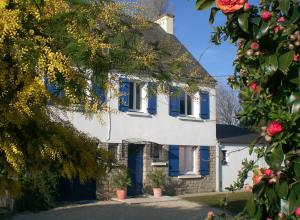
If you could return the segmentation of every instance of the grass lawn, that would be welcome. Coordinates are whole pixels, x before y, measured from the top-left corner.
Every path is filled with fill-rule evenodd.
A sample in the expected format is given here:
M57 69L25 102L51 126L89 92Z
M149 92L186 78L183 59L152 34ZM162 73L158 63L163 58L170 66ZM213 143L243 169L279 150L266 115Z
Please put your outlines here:
M226 211L228 211L234 215L238 214L240 212L244 209L245 206L247 201L251 194L249 193L241 192L238 192L234 193L221 193L216 195L204 196L200 196L183 198L189 201L207 205L211 207L220 208L221 208L222 201L227 195L227 204Z

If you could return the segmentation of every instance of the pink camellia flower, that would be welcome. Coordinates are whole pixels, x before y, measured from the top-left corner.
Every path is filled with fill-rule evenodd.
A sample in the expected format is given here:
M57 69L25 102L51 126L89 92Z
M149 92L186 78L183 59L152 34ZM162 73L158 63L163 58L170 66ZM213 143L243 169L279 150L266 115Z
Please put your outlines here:
M255 185L260 183L263 177L264 171L265 170L261 168L257 170L257 173L254 173L253 178L252 176L253 184Z
M279 122L275 121L271 122L267 128L267 130L266 131L269 136L272 137L277 134L281 133L283 131L283 127L282 126Z
M296 62L300 61L299 60L299 54L298 54L294 55L293 61L294 60Z
M265 172L266 177L267 176L271 176L273 174L273 170L271 169L266 169Z
M296 217L300 217L300 206L298 206L295 211L295 213Z
M265 220L271 220L273 219L269 217Z
M286 19L282 16L278 18L278 22L281 23L283 23L285 20Z
M246 11L250 10L251 6L247 1L244 6L244 10Z
M265 21L269 21L272 15L271 14L269 11L263 11L261 15L262 20Z
M247 0L216 0L216 4L217 8L219 8L224 13L231 13L241 9L242 8L243 8L246 1Z
M274 28L274 32L277 34L279 32L280 28L279 26L275 26Z
M255 50L259 50L260 46L257 42L252 42L250 48L251 46L251 49Z
M250 88L253 92L257 92L258 86L256 83L257 82L252 82L254 83L251 83L249 87L250 87Z

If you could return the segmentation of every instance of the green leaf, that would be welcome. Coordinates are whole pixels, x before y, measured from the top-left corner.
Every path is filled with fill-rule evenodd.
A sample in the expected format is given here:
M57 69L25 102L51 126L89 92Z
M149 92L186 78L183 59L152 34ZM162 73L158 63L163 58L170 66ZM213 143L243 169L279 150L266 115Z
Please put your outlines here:
M267 69L268 67L268 70L272 72L276 72L278 68L278 61L277 56L275 53L274 55L268 56L265 58L265 65Z
M270 23L266 22L263 22L263 23L260 28L256 36L256 39L259 39L267 34L270 28Z
M255 18L250 18L250 22L256 25L257 26L259 26L259 24L261 20L261 18L259 17L253 17Z
M286 53L280 56L279 55L278 62L278 68L285 74L287 74L289 67L293 61L295 53L295 51L290 51Z
M298 8L299 7L294 7L293 13L290 19L284 22L283 24L284 26L288 26L296 22L300 17L300 12Z
M214 7L210 9L212 10L211 11L209 19L209 23L212 24L214 23L214 19L216 14L219 10L218 8Z
M199 10L204 10L210 7L214 2L214 0L197 0L196 4L196 8Z
M239 25L244 32L248 33L248 25L249 13L244 13L240 15L239 14L238 21Z
M256 207L255 203L254 198L252 195L247 202L246 207L246 209L248 213L250 216L254 216L256 211Z
M290 0L281 0L280 3L280 9L285 15L289 15L288 14L290 7Z
M266 191L266 195L269 201L272 202L276 196L274 192L273 188L267 188Z
M292 112L293 113L297 113L300 109L300 92L296 92L292 93L288 100L288 102L291 106L292 105L291 113Z
M297 177L300 177L300 163L298 162L297 161L294 165L294 170Z
M289 186L287 182L285 181L278 181L276 184L275 189L277 193L278 196L282 199L288 198L287 197L289 190Z
M271 168L272 169L275 171L277 171L281 169L281 165L283 161L284 157L284 152L283 154L282 147L280 146L278 146L274 148L273 151L268 153L265 158L266 161Z

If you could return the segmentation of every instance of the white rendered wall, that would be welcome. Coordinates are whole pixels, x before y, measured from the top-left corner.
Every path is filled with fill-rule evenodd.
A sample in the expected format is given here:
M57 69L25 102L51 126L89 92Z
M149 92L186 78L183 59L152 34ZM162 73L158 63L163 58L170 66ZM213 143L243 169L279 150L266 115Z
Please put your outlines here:
M228 155L227 158L228 164L226 165L222 165L220 160L220 162L221 170L220 175L221 187L222 191L226 191L225 188L230 186L233 182L237 180L237 178L239 170L241 170L242 166L242 161L246 158L249 160L256 160L255 153L253 153L250 157L249 152L249 148L245 145L225 145L223 144L220 149L221 150L226 150ZM252 182L252 178L253 174L252 172L248 174L249 178L245 181L245 185L247 184L251 186L253 185ZM267 165L263 159L260 159L257 164L259 167L266 168ZM220 154L220 158L221 160L221 152Z
M111 99L110 104L112 110L110 114L111 120L109 120L109 113L107 112L101 115L100 120L96 117L88 119L83 115L79 113L68 113L67 116L70 121L80 130L90 135L99 139L103 142L114 143L122 143L123 140L138 139L153 142L160 144L173 145L188 145L197 146L201 145L210 146L216 146L216 108L215 89L202 88L210 93L210 120L183 120L178 117L173 117L169 115L169 96L162 94L157 94L157 115L141 114L135 115L125 112L118 112L118 98ZM200 106L199 99L199 95L197 95L194 100L195 118L199 118L199 112ZM142 102L147 104L146 99ZM147 109L146 105L141 108Z

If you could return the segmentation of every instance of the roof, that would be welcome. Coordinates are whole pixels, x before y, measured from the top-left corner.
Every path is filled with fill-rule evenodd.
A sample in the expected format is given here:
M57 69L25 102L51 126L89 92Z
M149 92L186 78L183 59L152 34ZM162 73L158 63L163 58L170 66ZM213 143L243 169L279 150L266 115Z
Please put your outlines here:
M179 82L193 81L200 82L207 82L207 85L212 85L213 87L216 83L216 81L197 60L193 56L181 42L172 34L167 33L158 23L149 22L146 28L140 31L140 37L144 40L149 44L162 48L164 54L160 61L161 69L170 68L170 61L186 55L186 62L184 62L184 66L180 66L182 71L175 76L174 77L176 80L176 76ZM132 23L133 20L129 17L124 17L128 23ZM156 74L161 74L160 69L157 69Z
M250 144L257 138L261 136L257 133L250 131L249 129L243 128L236 126L231 125L217 124L217 127L216 131L217 135L217 139L220 143L227 144ZM258 143L259 144L264 144L264 140L260 139Z

